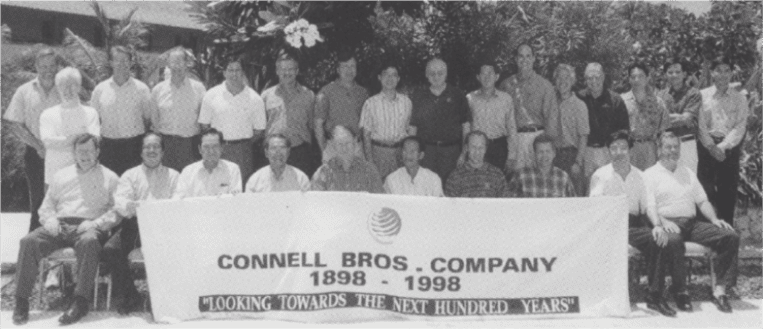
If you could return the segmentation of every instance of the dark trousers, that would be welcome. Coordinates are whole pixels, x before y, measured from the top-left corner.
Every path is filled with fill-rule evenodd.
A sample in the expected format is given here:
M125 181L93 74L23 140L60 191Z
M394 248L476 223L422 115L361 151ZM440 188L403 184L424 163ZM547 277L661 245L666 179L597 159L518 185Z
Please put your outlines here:
M422 166L431 170L438 174L444 184L444 186L449 174L456 168L457 161L461 152L461 144L457 144L450 146L439 146L427 144L421 164Z
M644 224L640 221L641 217L637 217L630 215L630 225L628 235L628 240L630 245L638 249L644 256L647 263L648 287L649 293L655 295L662 294L665 287L664 285L666 257L676 254L680 250L684 249L683 241L679 234L668 233L668 242L666 246L662 247L658 246L653 237L651 226Z
M495 139L489 140L485 156L485 161L495 166L503 171L506 166L506 162L508 155L508 148L506 135Z
M741 149L740 145L727 151L725 160L722 162L717 161L701 143L697 143L698 155L698 178L706 193L709 200L716 208L717 216L733 226L735 206L737 198L737 188L739 177L739 165Z
M202 158L199 153L199 146L200 136L187 137L183 137L172 135L162 134L164 145L164 151L163 164L180 172L188 165Z
M317 155L311 143L303 143L299 145L291 148L287 163L288 164L297 168L304 172L310 179L317 168L318 162Z
M735 286L737 282L738 266L739 235L734 231L723 229L716 226L706 221L693 218L691 219L678 219L672 220L677 224L681 231L681 237L683 241L691 241L709 247L717 253L717 257L715 261L715 269L717 280L717 285L722 285L728 287ZM687 292L686 283L686 264L684 258L685 248L683 243L680 249L668 257L672 267L671 273L673 285L673 291L678 292Z
M101 164L107 167L120 176L127 170L141 164L142 141L143 135L139 135L131 138L121 139L117 139L103 138L101 143L100 160Z
M583 169L579 168L578 171L573 171L573 165L575 164L578 153L578 149L572 146L557 148L555 159L553 161L553 165L565 171L569 176L573 184L577 194L580 196L586 195L583 186Z
M52 236L45 228L39 227L21 239L15 280L17 284L15 295L22 298L29 298L36 281L38 273L38 267L41 259L47 256L55 250L67 247L74 247L77 263L77 283L74 294L90 300L93 294L95 276L98 265L102 242L106 237L105 233L97 229L92 229L82 233L76 233L76 227L83 220L69 221L61 220L62 224L66 222L68 229L62 229L58 236Z
M27 146L24 157L25 163L25 170L26 178L29 194L29 202L31 217L29 231L30 233L41 226L38 211L44 198L45 193L44 172L44 159L39 156L35 148Z
M129 266L128 255L135 248L140 246L140 239L137 220L135 217L123 220L115 233L104 246L102 256L111 271L114 296L118 299L123 299L129 296L133 296L138 294Z

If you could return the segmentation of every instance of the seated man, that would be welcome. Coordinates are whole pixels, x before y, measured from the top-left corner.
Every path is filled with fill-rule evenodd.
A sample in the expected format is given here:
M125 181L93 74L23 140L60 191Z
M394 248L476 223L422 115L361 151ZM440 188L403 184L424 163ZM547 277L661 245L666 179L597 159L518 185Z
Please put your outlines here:
M127 258L130 252L135 248L140 246L140 239L136 214L136 208L142 202L148 200L170 199L177 185L179 173L175 170L161 164L164 153L164 141L161 135L150 131L142 139L141 165L129 169L121 177L114 196L115 204L114 210L124 219L115 233L104 246L103 251L104 258L111 270L114 294L118 313L122 315L129 314L141 301L133 281Z
M425 146L419 138L414 136L410 136L403 139L402 144L402 158L404 166L398 169L387 176L384 186L385 192L389 194L406 195L432 196L439 197L443 197L442 182L439 176L434 172L420 166L420 161L424 158Z
M485 161L485 154L487 149L488 139L484 132L478 131L473 131L468 133L465 142L465 146L466 162L458 165L454 171L452 171L447 180L445 188L445 195L451 197L491 197L495 198L508 196L507 184L505 176L501 170Z
M203 159L185 167L178 178L178 183L173 198L177 198L207 196L214 196L224 194L232 194L242 192L241 176L239 166L233 162L221 159L222 151L222 145L224 138L222 133L213 128L203 131L199 147Z
M667 316L673 316L677 314L665 301L662 294L664 289L665 250L670 249L669 253L675 253L683 247L683 241L678 234L665 232L660 219L656 213L654 196L648 193L643 178L642 172L630 163L630 149L633 145L633 141L627 130L619 130L610 135L607 144L612 162L596 170L591 179L590 196L611 196L626 195L629 207L629 229L628 234L629 244L640 250L646 256L648 273L648 295L646 299L647 307ZM677 307L682 310L692 309L689 303L689 295L677 300Z
M332 139L328 144L326 149L332 151L327 154L327 162L318 169L312 179L312 190L323 191L364 191L374 193L384 193L379 173L373 164L363 159L360 152L361 148L357 138L353 132L341 125L337 125L333 130Z
M291 142L285 135L278 133L267 136L264 142L264 151L270 166L266 166L256 171L248 180L245 191L254 193L259 192L300 191L306 191L310 189L310 180L304 172L297 168L286 163L290 156L291 146Z
M726 293L726 287L735 287L737 280L737 272L739 236L731 226L718 218L701 185L695 174L687 167L678 165L681 141L675 134L667 131L662 133L658 139L659 162L643 172L648 191L655 195L657 213L668 232L680 233L685 240L705 245L713 249L717 254L715 270L718 284L713 289L713 302L720 311L728 313L732 312ZM672 289L679 304L687 293L686 282L686 263L684 259L684 244L680 250L671 257L672 269ZM699 208L706 220L697 216L695 207Z
M116 189L119 178L110 170L98 163L99 147L98 138L85 132L74 139L73 148L75 164L63 168L54 175L39 211L41 227L26 235L21 241L17 266L16 281L16 303L13 315L14 324L19 325L28 322L29 299L36 280L40 260L54 251L66 247L74 247L77 261L77 283L72 304L58 320L63 325L75 323L88 313L90 300L93 295L94 284L101 248L101 242L105 240L107 231L117 224L118 218L111 210L114 204L112 195Z
M510 182L509 187L511 197L544 198L575 197L575 190L571 180L567 173L560 169L553 166L553 161L556 155L553 138L547 135L543 134L536 137L533 142L533 148L535 156L535 166L531 167L526 167L517 172Z

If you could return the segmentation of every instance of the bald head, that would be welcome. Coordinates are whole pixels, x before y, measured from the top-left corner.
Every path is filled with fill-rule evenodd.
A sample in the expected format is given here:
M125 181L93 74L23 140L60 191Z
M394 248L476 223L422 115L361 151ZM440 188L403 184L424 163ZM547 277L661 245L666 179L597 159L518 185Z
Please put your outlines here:
M426 70L426 76L431 85L431 88L441 88L445 87L447 75L447 66L445 62L441 59L437 58L433 58L427 63Z

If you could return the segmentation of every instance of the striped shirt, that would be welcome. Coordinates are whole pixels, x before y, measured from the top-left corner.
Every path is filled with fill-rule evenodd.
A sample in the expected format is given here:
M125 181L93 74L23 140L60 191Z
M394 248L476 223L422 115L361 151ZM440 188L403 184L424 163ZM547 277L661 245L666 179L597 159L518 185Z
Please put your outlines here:
M546 133L552 136L557 136L557 132L559 116L557 109L557 102L554 88L550 82L534 72L530 77L525 80L521 80L518 74L511 76L503 81L499 88L512 96L514 102L515 116L515 122L518 128L536 125L544 126Z
M44 91L37 78L35 78L19 87L14 94L7 108L3 118L10 121L24 124L29 131L38 139L41 139L40 130L40 117L43 111L60 103L60 96L54 85L48 93Z
M381 93L371 97L364 103L359 126L365 130L370 132L373 140L389 142L397 142L408 136L407 131L410 122L412 107L412 101L406 96L396 92L395 97L392 101L385 95Z
M313 92L302 85L298 85L296 94L287 94L286 89L281 87L281 85L276 85L264 91L262 97L264 102L267 119L266 134L272 134L279 133L285 135L290 141L293 148L304 143L311 143L312 139L313 115L313 111L315 98Z
M479 130L485 133L489 139L494 139L507 136L516 131L515 116L514 106L512 97L506 92L495 90L494 94L489 96L484 96L480 89L466 95L472 116L472 130Z
M209 90L204 96L198 120L199 124L208 124L212 127L222 132L225 140L229 141L253 138L254 130L264 130L266 127L266 118L264 102L260 95L251 88L247 86L235 96L227 89L225 81Z
M553 167L551 172L547 175L535 167L527 167L520 170L513 178L509 185L512 197L539 198L551 198L572 197L576 196L572 183L567 173L557 167Z
M729 87L723 95L718 95L716 86L712 86L701 91L702 97L702 106L699 118L699 129L703 136L709 135L716 137L724 137L724 140L718 144L719 148L725 150L731 149L741 143L746 131L746 125L749 111L745 97L740 93L730 88Z
M173 85L169 79L159 83L152 89L152 98L154 108L152 118L153 130L163 134L174 135L182 137L191 137L199 133L200 129L197 122L200 108L206 89L201 82L188 78L186 78L180 87Z
M578 147L580 137L590 133L588 110L585 103L574 94L559 103L560 114L561 132L558 147L570 147L568 146Z
M494 166L486 162L481 168L473 168L467 163L458 166L449 176L446 182L445 189L445 195L451 197L495 198L508 197L509 193L505 176L501 170Z
M629 120L632 136L636 139L655 139L659 133L669 127L669 119L668 112L662 99L658 98L656 94L650 89L647 93L646 98L641 102L637 101L632 91L622 94L621 95L629 115Z
M112 77L98 84L92 92L91 105L98 113L101 120L101 132L103 137L113 139L124 139L133 137L146 133L146 124L150 119L152 110L151 99L151 93L147 85L140 81L131 77L121 85L117 84Z

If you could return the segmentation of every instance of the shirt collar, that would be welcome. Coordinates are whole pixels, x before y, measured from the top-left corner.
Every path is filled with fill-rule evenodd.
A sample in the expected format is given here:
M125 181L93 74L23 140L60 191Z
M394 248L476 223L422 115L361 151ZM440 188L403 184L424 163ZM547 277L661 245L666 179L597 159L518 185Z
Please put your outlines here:
M126 87L133 83L133 78L130 76L122 85L118 85L115 81L113 76L108 79L108 80L110 84L112 84L113 87L120 88Z

